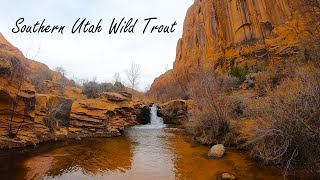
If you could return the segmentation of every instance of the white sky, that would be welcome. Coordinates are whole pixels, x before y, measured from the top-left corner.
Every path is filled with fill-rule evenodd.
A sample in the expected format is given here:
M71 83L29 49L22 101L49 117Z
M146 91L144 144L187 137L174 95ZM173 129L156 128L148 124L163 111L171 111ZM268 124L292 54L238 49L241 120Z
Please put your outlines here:
M120 72L122 79L126 79L124 71L129 65L130 61L134 61L142 66L142 77L139 89L142 90L153 82L153 79L163 73L166 67L172 68L172 64L175 59L177 41L182 35L183 22L186 14L187 9L191 6L194 0L97 0L93 1L83 0L35 0L31 1L17 0L1 0L0 13L0 31L5 37L9 41L15 46L19 48L28 58L32 58L40 47L40 52L35 60L45 63L52 69L58 66L63 66L67 71L68 78L89 78L97 77L98 81L112 81L113 73ZM31 34L21 33L15 34L11 31L15 26L16 20L22 17L26 18L24 24L28 25L32 25L38 21L41 23L45 17L47 25L66 25L63 35L59 34L41 33ZM135 34L127 34L109 35L108 30L113 17L119 20L124 17L129 18L131 17L140 19L135 30ZM93 25L102 19L103 31L98 34L71 34L71 29L74 23L79 18L87 18ZM151 25L170 25L175 21L177 21L176 31L171 34L161 34L157 33L149 34L141 34L144 27L144 19L150 17L158 17L158 20L153 20Z

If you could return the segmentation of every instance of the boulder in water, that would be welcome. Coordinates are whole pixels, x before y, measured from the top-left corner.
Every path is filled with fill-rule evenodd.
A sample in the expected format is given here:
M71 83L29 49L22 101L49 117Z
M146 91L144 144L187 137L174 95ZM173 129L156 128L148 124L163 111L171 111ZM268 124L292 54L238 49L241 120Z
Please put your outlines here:
M220 144L219 144L212 146L212 147L208 153L207 156L211 158L222 158L225 153L225 149L224 145Z

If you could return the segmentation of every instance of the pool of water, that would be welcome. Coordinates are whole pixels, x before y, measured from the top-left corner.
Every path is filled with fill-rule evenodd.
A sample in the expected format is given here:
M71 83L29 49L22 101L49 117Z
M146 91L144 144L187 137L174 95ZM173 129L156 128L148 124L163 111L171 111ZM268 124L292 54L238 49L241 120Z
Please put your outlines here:
M281 174L273 167L261 167L257 164L249 159L245 153L239 152L232 149L227 149L227 153L223 159L208 159L206 155L210 147L200 145L195 143L186 134L184 130L174 127L158 128L154 128L148 126L139 126L128 129L123 136L114 138L85 139L81 141L71 140L62 142L41 144L37 147L0 152L0 179L149 179L214 179L223 172L228 172L234 174L240 179L281 179Z

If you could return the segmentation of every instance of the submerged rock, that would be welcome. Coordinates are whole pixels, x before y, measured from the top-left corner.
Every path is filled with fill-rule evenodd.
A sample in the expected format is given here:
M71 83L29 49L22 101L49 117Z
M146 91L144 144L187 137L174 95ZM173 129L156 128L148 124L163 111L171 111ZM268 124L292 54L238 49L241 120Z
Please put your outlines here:
M222 173L220 177L217 179L226 180L235 180L238 178L234 175L229 173Z
M225 153L225 149L224 145L220 144L216 145L212 146L212 147L208 153L207 156L211 158L222 158Z

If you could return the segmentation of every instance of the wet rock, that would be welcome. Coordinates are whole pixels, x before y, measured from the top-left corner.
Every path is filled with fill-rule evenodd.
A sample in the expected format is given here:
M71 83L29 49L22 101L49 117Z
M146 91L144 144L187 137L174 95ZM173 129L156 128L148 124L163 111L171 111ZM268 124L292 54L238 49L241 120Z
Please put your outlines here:
M235 180L238 178L234 175L229 173L222 173L220 177L217 179L226 180Z
M208 153L207 156L211 158L221 158L223 157L225 153L225 149L224 145L220 144L219 144L212 146L212 147Z
M141 124L146 125L144 124L149 124L150 122L150 107L146 105L137 105L137 107L135 107L135 113L137 117L137 121Z

